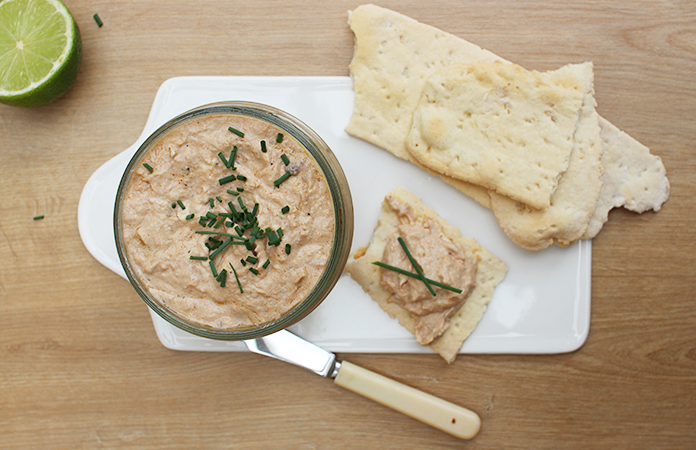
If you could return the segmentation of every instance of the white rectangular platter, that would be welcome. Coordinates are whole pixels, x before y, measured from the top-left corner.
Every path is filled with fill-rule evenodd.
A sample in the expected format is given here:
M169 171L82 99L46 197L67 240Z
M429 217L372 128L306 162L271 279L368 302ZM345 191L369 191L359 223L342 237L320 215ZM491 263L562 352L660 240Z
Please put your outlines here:
M527 251L515 245L501 230L492 213L441 180L377 147L348 135L344 130L352 113L354 98L350 77L181 77L166 80L158 91L142 135L133 145L102 165L90 178L83 189L78 210L78 224L81 237L87 249L100 263L125 278L116 250L113 231L113 210L116 191L125 167L141 143L164 122L192 108L209 103L228 100L252 101L277 107L295 116L315 130L333 150L343 167L350 185L355 212L354 250L369 243L385 195L398 185L421 197L425 204L458 228L465 237L475 239L507 264L510 270L496 290L490 305L478 327L464 343L460 353L519 354L568 353L582 346L589 332L591 267L591 241L581 241L568 248L553 247L539 252ZM344 275L321 306L289 330L329 350L341 352L430 353L430 349L417 344L412 336L380 309L348 275ZM179 330L151 312L156 333L163 345L170 349L200 351L238 351L246 349L241 342L204 339Z

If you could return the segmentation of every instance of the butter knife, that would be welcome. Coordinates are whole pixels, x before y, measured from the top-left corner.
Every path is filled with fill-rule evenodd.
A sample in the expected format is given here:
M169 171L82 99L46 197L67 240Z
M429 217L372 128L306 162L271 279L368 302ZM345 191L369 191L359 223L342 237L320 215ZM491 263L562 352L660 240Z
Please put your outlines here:
M307 369L321 376L332 379L336 384L445 432L463 439L471 439L479 432L481 422L479 416L472 411L363 368L346 361L338 362L335 354L305 340L286 330L282 330L257 339L243 341L250 351L284 361Z

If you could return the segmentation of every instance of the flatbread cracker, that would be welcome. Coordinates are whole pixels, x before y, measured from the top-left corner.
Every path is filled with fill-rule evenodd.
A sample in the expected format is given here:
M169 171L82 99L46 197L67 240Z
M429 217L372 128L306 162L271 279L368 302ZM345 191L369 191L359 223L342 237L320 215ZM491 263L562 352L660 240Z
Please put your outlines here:
M602 170L601 165L602 146L599 134L599 117L595 110L595 101L593 95L587 95L584 99L578 126L574 139L575 144L571 154L571 160L568 169L561 178L557 189L553 195L550 206L545 210L533 210L518 202L495 193L491 192L491 208L505 233L517 244L529 250L541 250L554 243L567 247L582 237L595 210L602 184L601 179Z
M476 286L467 298L464 304L450 319L450 326L443 334L428 346L439 354L449 363L454 360L464 341L476 327L492 297L494 289L504 278L507 268L505 264L471 239L464 238L457 229L440 217L433 211L422 204L419 198L402 188L397 188L387 195L396 197L400 202L409 204L420 219L427 217L439 223L447 237L480 258L476 275ZM371 262L381 261L387 241L396 230L399 223L398 215L384 201L378 223L368 247L362 247L349 257L345 269L379 305L386 312L410 332L414 333L416 320L408 311L390 300L392 294L380 285L381 269Z
M537 209L546 209L562 173L567 169L583 98L592 91L592 63L568 65L558 70L547 72L528 71L517 65L497 62L456 65L438 70L427 79L421 91L421 97L412 119L412 127L406 141L406 148L421 164L448 176L485 187Z
M480 62L508 61L463 39L390 10L373 5L363 5L349 13L349 24L356 38L355 52L350 67L356 96L354 110L346 130L349 134L374 144L401 158L425 168L405 149L405 141L411 127L412 119L425 80L434 72L447 66ZM633 145L641 145L600 116L601 131L603 146L615 145L614 150L624 154L633 154ZM439 174L442 179L487 208L491 208L491 199L487 188ZM639 213L639 203L651 204L656 211L667 198L669 187L666 177L641 177L649 192L657 191L654 199L637 201L635 210ZM602 199L619 195L620 186L612 190L607 186L602 193ZM630 171L621 182L632 186L639 174ZM607 207L598 204L596 217L600 217L599 222L604 223L602 209ZM654 168L660 172L665 171L661 161L656 161ZM625 196L630 205L637 190L631 189L631 194ZM498 207L498 217L505 213ZM508 209L511 215L517 209ZM608 169L605 178L612 172ZM428 169L433 174L438 175L435 171Z
M647 147L643 145L607 121L600 119L599 124L601 129L600 134L603 148L602 161L603 170L601 191L598 203L583 238L591 239L596 236L607 221L609 211L616 207L623 207L635 212L640 213L650 210L659 211L669 197L670 187L665 168L659 156L652 155Z

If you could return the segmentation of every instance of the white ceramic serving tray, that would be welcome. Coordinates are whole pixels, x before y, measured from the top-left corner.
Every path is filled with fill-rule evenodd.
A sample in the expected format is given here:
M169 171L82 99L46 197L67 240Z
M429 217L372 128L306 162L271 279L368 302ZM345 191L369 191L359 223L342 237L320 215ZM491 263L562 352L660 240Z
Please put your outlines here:
M515 245L501 230L492 213L439 179L375 146L350 136L344 131L353 109L354 96L350 77L182 77L165 80L158 92L142 134L133 145L102 165L90 178L83 189L78 210L79 231L86 248L100 263L125 278L116 250L113 228L113 207L117 188L127 163L147 136L169 119L192 108L209 103L227 100L253 101L277 107L297 117L320 134L335 153L346 173L353 197L355 216L353 250L368 243L376 225L381 203L387 193L398 185L410 190L446 220L458 227L464 236L473 238L507 264L510 270L497 288L491 303L479 325L463 345L460 353L515 353L534 354L570 352L582 346L589 333L591 268L591 241L581 241L568 248L553 247L539 252L527 251ZM409 353L432 352L429 348L418 345L413 337L380 309L348 275L344 275L322 305L290 330L332 352L376 352ZM242 342L210 340L194 336L171 325L151 311L156 333L163 345L170 349L204 351L231 351L246 350Z

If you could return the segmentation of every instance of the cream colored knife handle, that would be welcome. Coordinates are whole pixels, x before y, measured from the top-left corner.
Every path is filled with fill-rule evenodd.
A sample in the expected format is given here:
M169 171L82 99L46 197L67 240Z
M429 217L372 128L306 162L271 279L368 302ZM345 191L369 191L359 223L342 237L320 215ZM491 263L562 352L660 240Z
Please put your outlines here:
M373 400L452 435L464 439L471 439L477 434L480 428L480 419L477 414L469 410L360 367L346 361L342 361L335 379L336 384Z

